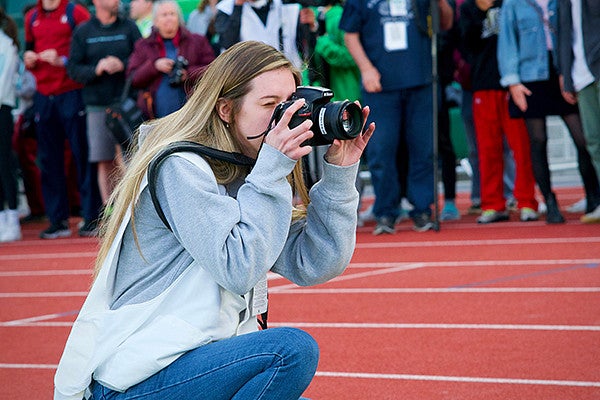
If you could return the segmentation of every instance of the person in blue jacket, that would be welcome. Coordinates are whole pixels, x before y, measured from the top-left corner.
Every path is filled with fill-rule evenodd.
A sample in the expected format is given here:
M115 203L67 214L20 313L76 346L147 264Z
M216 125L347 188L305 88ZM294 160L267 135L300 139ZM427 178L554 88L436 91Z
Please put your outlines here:
M570 104L562 97L556 56L557 30L557 0L505 0L500 15L500 28L497 53L502 86L509 88L511 99L509 103L509 112L512 117L521 117L525 118L531 144L531 158L536 182L545 199L547 209L546 223L564 223L556 197L552 190L547 150L548 138L547 134L546 117L550 115L559 115L565 123L577 149L578 167L584 186L587 201L586 212L590 212L600 205L600 185L587 148L577 105Z

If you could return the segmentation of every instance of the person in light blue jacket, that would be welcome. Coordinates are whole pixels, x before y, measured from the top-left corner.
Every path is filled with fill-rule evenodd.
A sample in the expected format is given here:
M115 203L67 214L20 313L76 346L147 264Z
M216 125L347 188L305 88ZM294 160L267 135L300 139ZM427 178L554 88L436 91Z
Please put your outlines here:
M374 123L351 140L334 140L324 155L323 176L306 194L301 159L313 149L302 144L314 135L310 118L290 128L290 119L307 101L298 98L277 118L272 118L277 105L289 99L301 81L300 71L277 49L261 42L247 41L232 46L209 65L191 97L180 110L151 123L110 200L113 212L106 217L94 284L72 328L55 376L55 400L91 398L96 399L249 399L298 400L313 378L319 357L318 345L308 333L294 328L271 328L259 331L257 317L267 311L267 272L277 273L302 286L323 283L345 271L354 251L358 198L355 183L360 157L375 128ZM189 152L177 152L166 158L154 176L147 173L150 165L166 148L183 141L251 162L245 166ZM369 108L362 109L363 121L368 118ZM155 197L150 193L148 181L155 190Z
M587 148L577 106L566 102L562 96L561 81L556 64L557 0L505 0L500 15L500 30L498 40L498 63L502 85L509 88L510 93L509 112L511 116L525 118L531 143L532 162L536 181L545 199L547 208L546 223L561 223L565 221L560 211L555 195L552 191L547 151L547 136L546 117L550 115L559 115L567 126L577 149L579 171L584 185L587 203L587 212L594 210L600 203L600 185Z

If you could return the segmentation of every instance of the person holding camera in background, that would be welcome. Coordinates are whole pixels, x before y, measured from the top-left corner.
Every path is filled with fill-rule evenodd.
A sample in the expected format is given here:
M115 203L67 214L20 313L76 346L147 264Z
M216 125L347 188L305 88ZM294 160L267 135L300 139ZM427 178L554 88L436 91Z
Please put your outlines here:
M320 284L342 273L353 255L358 198L354 184L361 155L376 127L373 123L363 130L370 109L351 103L358 116L349 121L354 136L345 140L332 140L326 153L323 178L308 193L302 179L301 158L310 153L313 147L304 145L307 140L324 139L320 128L307 118L296 124L301 107L313 108L307 98L289 102L301 81L300 71L279 51L262 42L248 41L234 45L209 65L187 103L177 112L151 122L110 202L114 205L97 259L95 282L73 326L55 376L55 399L81 399L89 388L94 398L195 399L250 399L297 400L312 381L320 353L313 337L295 327L258 330L257 315L266 311L266 274L271 270L302 286ZM182 142L212 150L212 157L189 152L176 152L163 159L160 169L151 168L165 151ZM250 161L244 165L233 164L232 159ZM155 189L155 206L148 185ZM285 101L287 108L280 113L276 112ZM160 220L157 209L161 208L165 221Z
M103 206L105 206L120 175L119 170L121 163L117 155L118 143L105 123L105 107L121 96L125 82L125 71L128 58L133 50L134 43L142 37L136 25L132 20L118 16L120 0L93 0L95 15L74 31L67 70L71 78L84 85L82 90L83 100L86 106L87 122L87 134L89 146L89 162L96 165L98 184ZM87 230L93 233L97 221L93 221L94 226Z
M132 76L132 87L141 89L138 94L138 105L143 112L146 118L152 119L165 116L181 108L187 97L187 91L192 89L199 76L200 71L206 67L214 58L214 52L206 37L191 33L185 27L181 9L175 0L160 0L154 2L153 14L154 28L150 36L137 42L129 60L127 74Z

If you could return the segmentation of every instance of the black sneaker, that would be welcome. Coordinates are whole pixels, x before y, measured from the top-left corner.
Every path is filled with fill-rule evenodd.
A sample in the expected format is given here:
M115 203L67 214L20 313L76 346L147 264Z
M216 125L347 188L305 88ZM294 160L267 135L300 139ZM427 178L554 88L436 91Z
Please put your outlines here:
M98 224L97 220L89 221L84 220L80 222L79 227L78 233L80 237L97 237L98 235Z
M71 236L71 231L68 225L68 221L59 221L61 222L51 224L48 228L40 233L39 237L42 239L54 239L67 237Z
M414 225L413 224L413 229L418 232L424 232L428 230L432 229L433 225L430 215L426 213L420 213L422 214L417 214L412 217Z
M377 222L375 228L373 232L373 235L379 235L384 233L391 234L395 233L395 222L394 218L386 217L382 217L377 219Z

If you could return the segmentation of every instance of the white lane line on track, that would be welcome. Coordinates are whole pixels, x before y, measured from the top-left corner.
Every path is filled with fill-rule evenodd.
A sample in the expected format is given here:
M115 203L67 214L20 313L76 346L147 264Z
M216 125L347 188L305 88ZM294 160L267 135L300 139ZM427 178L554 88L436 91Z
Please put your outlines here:
M0 277L6 277L29 276L52 276L75 275L85 275L92 276L93 270L91 269L79 269L77 270L39 270L17 271L0 271Z
M374 329L427 329L450 330L498 330L559 331L588 332L600 332L600 326L588 325L545 325L523 324L470 324L410 323L326 323L304 322L279 322L269 321L270 327L288 327L322 329L363 329L367 330ZM0 322L0 328L19 327L69 327L73 325L73 322L67 321L35 321L35 317L28 319L4 322Z
M91 257L95 258L97 256L97 252L74 252L67 251L63 252L46 253L14 254L4 254L0 255L0 261L17 261L22 260L45 259L51 259L80 258Z
M591 259L556 259L508 260L483 260L461 261L422 261L420 263L427 267L472 267L489 266L493 267L498 266L546 265L587 265L600 264L600 258L595 258ZM414 263L388 262L378 263L374 262L372 263L351 263L347 268L390 268L402 265L411 265Z
M363 372L345 372L317 371L315 376L322 377L364 379L391 380L441 381L446 382L488 383L493 384L511 384L534 385L569 386L582 387L600 387L600 382L588 381L554 380L506 378L473 377L459 376L425 375L403 374L361 373ZM59 366L56 364L20 364L0 363L0 369L55 369Z
M83 297L87 296L88 292L86 291L79 292L20 292L10 293L6 292L0 293L0 298L35 298L58 297Z
M4 363L0 363L0 369L55 369L59 366L56 364L16 364Z
M393 267L358 273L341 275L328 281L328 283L332 282L336 282L373 276L392 273L400 271L404 271L423 267L426 265L423 263L414 263L410 264L403 264ZM291 284L287 284L273 287L269 288L269 292L275 293L289 289L297 288L298 286L292 283Z
M274 292L278 294L368 294L405 293L409 294L422 293L595 293L600 292L600 287L495 287L455 288L317 288L313 289L309 288L298 287L291 290L285 290Z
M551 325L517 324L457 324L423 323L326 323L304 322L269 322L269 325L274 327L289 326L300 328L350 329L444 329L467 330L517 330L550 331L587 331L600 332L600 325L596 326L592 325Z
M495 293L499 294L504 293L596 293L600 292L600 287L508 287L486 288L479 287L475 288L316 288L314 289L295 286L289 290L270 290L269 292L275 294L385 294L412 294L423 293L427 294L446 293L465 293L463 294ZM78 292L0 292L0 298L44 298L67 297L85 297L89 293L86 291Z
M492 246L515 245L521 246L525 243L529 245L542 244L561 244L584 243L596 243L600 242L600 237L585 237L575 238L562 237L558 238L529 238L507 239L470 240L431 241L405 242L363 243L356 243L356 249L380 248L413 247L428 247L459 246Z
M293 290L270 290L270 293L277 294L392 294L396 293L405 294L412 294L423 293L427 294L446 293L462 293L466 294L471 293L475 294L482 293L592 293L596 293L600 292L600 287L509 287L487 288L330 288L314 289L299 287L294 285ZM88 293L86 290L79 292L0 292L0 298L44 298L67 297L85 297ZM282 288L282 286L276 288Z
M543 385L564 386L591 387L600 387L600 382L588 381L554 380L530 379L508 378L469 377L463 376L418 375L404 374L389 374L373 373L316 371L316 376L321 377L348 378L376 379L399 380L439 381L454 382L482 383L503 384Z
M31 317L17 320L2 322L0 324L1 327L18 326L25 326L25 325L37 323L41 321L54 319L63 317L76 314L74 312L70 312L66 313L55 313ZM72 324L71 322L67 321L68 322Z
M420 267L461 267L500 266L542 265L546 266L557 265L591 265L600 264L600 258L596 259L560 259L538 260L517 260L453 261L408 263L404 262L360 263L353 263L349 264L348 269L400 268L401 271L404 268L412 269ZM54 276L71 275L92 275L92 268L88 269L66 270L50 270L0 271L0 277ZM283 277L270 271L267 275L268 280L284 279Z
M442 261L430 262L426 261L417 263L421 267L455 267L508 266L537 265L549 266L554 265L589 265L600 264L600 258L594 259L568 259L528 260L488 260L456 261ZM0 277L54 276L69 275L92 275L93 269L64 270L30 270L0 271ZM371 262L367 263L353 263L349 264L348 269L364 269L410 267L409 269L415 268L416 263L398 262ZM267 275L269 280L284 279L280 275L270 272Z

